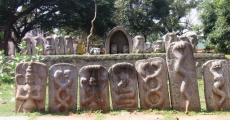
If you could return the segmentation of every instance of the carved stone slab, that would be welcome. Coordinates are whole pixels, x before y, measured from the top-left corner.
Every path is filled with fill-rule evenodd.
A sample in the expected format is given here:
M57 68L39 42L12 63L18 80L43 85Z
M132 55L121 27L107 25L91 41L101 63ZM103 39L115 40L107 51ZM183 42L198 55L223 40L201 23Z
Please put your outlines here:
M35 53L40 55L44 55L44 42L42 38L40 37L35 37L33 38L34 46L37 47L41 47L42 50L40 51L36 51L35 49Z
M138 83L137 78L137 74L135 68L131 63L123 62L121 63L119 63L115 64L109 68L109 73L110 85L111 89L112 101L113 109L116 110L134 110L138 108L138 96L137 85Z
M140 100L140 104L141 108L148 109L170 109L170 105L168 89L167 80L167 69L165 60L159 57L154 57L156 58L152 58L144 60L139 60L135 63L135 67L137 71L138 75L139 91Z
M70 36L65 36L64 41L65 39L65 54L74 54L73 43L72 37Z
M59 36L60 37L56 37L55 40L56 56L57 55L64 55L65 53L65 42L63 37Z
M152 43L148 42L145 42L144 45L144 51L145 53L149 53L153 52L153 48Z
M153 42L153 50L156 54L157 53L165 52L165 42L161 40L157 40Z
M104 112L108 112L110 107L109 106L109 98L108 79L108 73L106 69L103 66L99 65L89 65L83 67L79 70L80 80L80 109L87 110L93 110L91 111L98 110L103 110Z
M143 37L139 35L137 36L135 36L133 40L133 53L143 53L144 51L144 45L145 41Z
M230 110L229 96L230 92L229 85L229 62L226 60L209 60L202 66L203 70L204 86L205 98L207 110L211 111Z
M165 50L167 50L167 46L168 47L170 43L178 41L177 38L177 37L176 33L167 33L165 37Z
M199 97L197 79L195 65L195 61L192 50L192 47L190 43L183 41L178 41L170 44L169 45L166 56L168 69L169 73L170 83L170 91L172 106L174 110L184 111L185 110L186 112L191 111L200 111L200 101Z
M45 52L44 50L45 55L55 55L55 44L54 39L50 36L46 37L46 39L44 40L44 44Z
M27 37L25 37L21 40L26 42L26 46L23 48L22 49L22 54L27 55L31 55L35 54L35 47L33 43L33 41L31 37L25 36Z
M46 65L42 63L35 62L29 63L25 62L27 63L21 63L16 67L15 88L15 92L16 104L15 111L18 112L30 112L39 110L44 112L45 108L46 88L46 84L48 73L48 69Z
M76 67L74 65L66 63L57 63L59 64L52 65L49 70L49 75L50 73L49 80L49 111L52 112L67 112L71 109L76 110L77 106L77 94L78 88L77 90L78 84L77 70Z

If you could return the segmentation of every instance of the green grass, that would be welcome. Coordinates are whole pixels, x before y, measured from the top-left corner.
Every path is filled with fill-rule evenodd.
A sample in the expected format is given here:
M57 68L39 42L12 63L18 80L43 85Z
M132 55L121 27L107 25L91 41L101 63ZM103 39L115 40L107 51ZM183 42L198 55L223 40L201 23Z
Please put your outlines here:
M224 56L228 59L230 59L230 55L226 55Z

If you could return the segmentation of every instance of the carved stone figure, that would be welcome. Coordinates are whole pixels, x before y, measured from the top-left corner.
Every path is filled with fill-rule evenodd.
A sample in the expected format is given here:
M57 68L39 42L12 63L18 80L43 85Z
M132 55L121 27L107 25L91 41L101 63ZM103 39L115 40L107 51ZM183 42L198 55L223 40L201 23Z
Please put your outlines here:
M153 48L154 50L153 51L157 53L160 53L165 52L165 48L164 50L165 46L164 47L165 43L161 40L156 40L158 41L154 41L153 44Z
M132 53L133 46L133 42L131 37L128 32L125 28L121 26L118 26L114 28L110 31L106 40L105 46L106 54L115 54L111 51L112 49L111 48L113 44L116 44L117 46L117 53L120 54L124 53L124 45L125 46L127 46L129 50L128 51L128 53ZM126 53L127 51L127 50L125 51Z
M103 66L99 65L89 65L81 68L79 72L80 78L80 87L81 85L80 92L80 109L89 110L102 110L106 112L108 112L109 108L109 99L108 80L108 73L106 69Z
M189 43L190 43L190 42L187 36L183 35L182 35L178 37L178 41L185 41Z
M66 63L57 63L59 64L52 65L49 70L50 75L49 86L49 111L54 112L69 112L70 109L76 110L77 106L77 94L78 88L77 90L78 84L78 80L76 67L74 65Z
M194 52L196 52L196 47L198 43L197 40L197 34L195 33L190 33L188 34L187 35L187 36L192 46Z
M126 44L124 47L123 45L123 53L129 53L129 48Z
M25 42L26 42L26 46L23 48L22 48L21 52L22 50L22 54L28 55L32 55L35 54L35 47L33 43L33 40L29 37L25 37L21 40Z
M128 110L133 110L137 109L138 105L138 101L137 86L138 83L137 78L137 74L135 69L133 65L130 63L122 62L124 63L119 63L115 64L109 68L109 75L111 90L112 99L113 109L116 110L121 110L119 109Z
M148 42L145 42L144 45L144 51L145 53L149 53L153 52L153 48L152 43Z
M207 110L211 111L230 110L229 95L230 92L229 87L229 62L226 60L209 60L202 66L203 70L204 85L205 97L206 104Z
M16 85L15 89L16 107L15 111L18 112L30 112L39 110L44 111L45 109L46 88L46 82L48 74L48 69L46 65L42 63L33 62L31 63L20 63L16 68L16 74L15 81Z
M193 55L192 48L191 44L185 41L179 41L169 44L166 55L168 67L170 82L170 89L173 109L183 111L181 110L185 110L187 114L189 110L194 111L200 111L200 102L199 98L198 89L197 79L195 65L195 60Z
M70 36L65 36L65 54L74 54L73 43L72 37Z
M117 45L116 44L112 44L111 47L111 54L117 54Z
M59 36L60 37L56 37L55 40L56 56L57 55L64 55L65 53L65 42L63 37Z
M168 89L167 84L167 69L165 60L159 57L154 57L156 58L152 58L145 60L139 60L135 63L135 67L137 71L138 75L139 90L140 100L140 104L141 108L148 109L170 109L170 105Z
M167 33L164 40L165 40L165 50L167 50L167 48L170 43L178 41L177 38L177 37L176 33L172 32L174 33Z
M44 55L44 42L42 38L40 37L35 37L33 40L35 48L36 47L41 47L41 51L35 51L35 53L40 55Z
M144 51L144 45L145 41L143 37L139 35L137 36L135 36L133 40L133 53L143 53Z
M44 44L45 52L44 50L45 55L55 55L55 44L54 39L50 36L46 37L46 38L44 42Z

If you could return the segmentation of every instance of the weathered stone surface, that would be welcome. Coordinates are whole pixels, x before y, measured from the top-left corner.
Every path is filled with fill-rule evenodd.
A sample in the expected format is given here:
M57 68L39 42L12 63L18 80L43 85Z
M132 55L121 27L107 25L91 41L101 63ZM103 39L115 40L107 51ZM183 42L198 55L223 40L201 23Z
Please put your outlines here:
M137 71L138 75L139 91L140 100L140 104L141 108L148 109L170 109L170 105L168 89L167 80L167 69L165 60L161 58L157 57L153 58L152 58L144 60L140 60L135 63L135 67Z
M44 50L45 55L55 55L55 44L54 39L50 36L46 37L46 39L44 40L44 44L45 52Z
M167 48L170 43L178 41L177 38L178 40L176 33L167 33L165 37L165 50L167 50Z
M12 40L11 39L8 43L8 55L10 56L14 56L15 54L15 46Z
M144 51L144 45L145 41L143 37L139 35L137 37L136 35L133 39L133 53L143 53Z
M111 54L117 54L117 45L116 44L112 44L111 47Z
M153 44L153 52L158 53L166 52L165 51L165 42L161 40L156 40L158 41L154 41Z
M230 102L230 97L229 80L230 76L229 75L229 62L226 60L209 60L202 66L203 70L204 85L205 97L206 104L207 110L211 111L230 110L230 105L229 100Z
M64 55L65 53L65 42L63 37L59 36L60 37L56 37L55 40L56 56L57 55Z
M77 95L78 91L77 86L78 88L78 83L77 70L75 66L71 64L65 63L59 63L50 67L49 72L50 76L49 77L49 111L52 112L67 112L71 109L76 110L77 106Z
M145 42L144 45L144 51L145 53L149 53L153 52L153 48L152 43L148 42Z
M194 52L196 52L197 48L196 50L196 47L198 43L197 38L197 34L193 32L192 33L188 33L187 36L192 46Z
M80 78L80 109L87 110L102 110L106 113L109 109L109 98L108 79L108 73L106 69L103 66L99 65L89 65L81 68L79 72Z
M64 41L65 39L65 54L74 54L73 44L73 40L71 36L65 36Z
M31 37L26 36L26 37L23 38L22 41L26 42L26 46L20 50L23 52L21 53L27 55L31 55L35 54L35 47L33 43L33 41Z
M117 45L117 53L124 53L124 47L124 46L128 46L129 49L128 53L131 53L133 48L133 43L131 38L128 32L125 28L121 26L118 26L114 28L110 31L106 40L105 46L106 52L106 54L113 54L111 49L113 44ZM126 53L127 53L127 49L125 52Z
M186 112L191 111L200 111L200 101L199 97L197 79L195 65L195 61L192 50L192 47L190 43L183 41L178 41L170 44L168 47L166 56L168 69L169 73L170 83L170 91L172 106L174 110L184 111L185 110Z
M119 63L115 64L109 68L109 73L110 85L111 89L112 101L113 109L116 110L134 110L138 108L138 97L137 86L138 82L137 79L137 75L136 71L134 67L131 63L121 62L123 63Z
M41 47L41 51L36 51L35 49L35 54L44 55L44 40L40 37L35 37L33 38L34 46L37 47Z
M191 44L187 36L183 35L179 36L178 37L178 41L185 41Z
M45 109L46 88L46 82L48 74L48 69L46 65L42 63L33 62L31 63L21 63L16 67L15 88L16 107L15 111L18 112L30 112L39 110L44 111Z

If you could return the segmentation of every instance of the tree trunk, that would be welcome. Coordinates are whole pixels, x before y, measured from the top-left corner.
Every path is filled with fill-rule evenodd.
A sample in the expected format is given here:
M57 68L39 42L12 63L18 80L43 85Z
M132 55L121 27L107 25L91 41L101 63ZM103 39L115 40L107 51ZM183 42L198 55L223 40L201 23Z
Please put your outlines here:
M8 42L11 37L11 29L10 28L12 27L8 26L7 27L4 32L4 39L3 43L4 53L7 57L8 54Z

